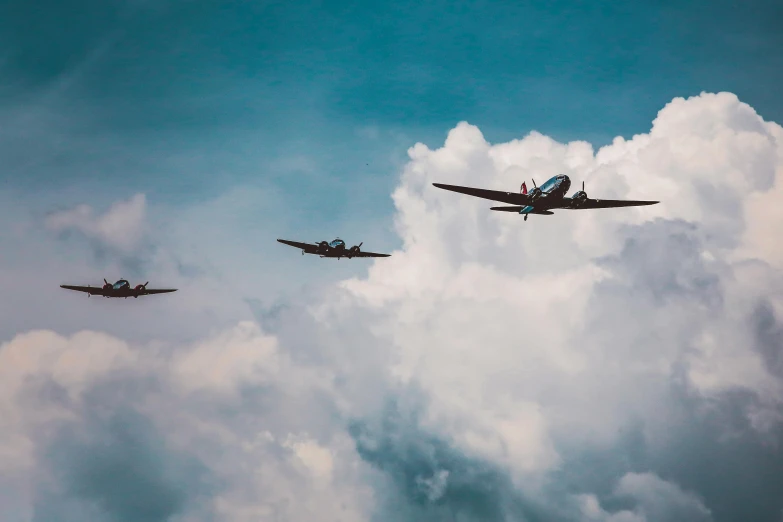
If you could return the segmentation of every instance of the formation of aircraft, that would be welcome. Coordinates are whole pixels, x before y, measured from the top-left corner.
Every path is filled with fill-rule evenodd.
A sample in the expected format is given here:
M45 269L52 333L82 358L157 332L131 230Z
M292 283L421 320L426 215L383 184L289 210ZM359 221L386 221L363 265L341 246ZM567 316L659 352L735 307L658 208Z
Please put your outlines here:
M88 293L88 297L92 295L98 295L109 298L123 298L132 297L136 298L140 296L173 292L178 289L146 289L148 282L131 287L129 282L123 278L112 284L108 283L104 278L104 285L95 287L87 286L59 285L65 289Z
M562 174L550 178L539 188L532 179L534 187L529 193L525 182L522 183L519 193L507 192L438 183L432 183L435 187L493 201L508 203L510 206L489 207L494 211L511 212L523 215L525 222L530 214L545 215L552 215L555 209L580 210L652 205L659 201L594 199L588 198L582 181L582 188L569 197L566 196L572 182L567 175ZM308 243L277 239L280 243L301 249L302 255L307 254L317 255L323 258L344 258L390 257L390 254L367 252L361 250L362 243L348 248L342 239L337 238L330 242L324 241ZM92 294L107 297L124 298L173 292L178 289L147 289L148 282L131 287L127 280L121 279L112 285L104 278L104 286L83 286L61 285L61 288L87 293L89 298Z
M363 242L348 249L347 250L345 242L341 239L337 238L330 242L324 241L316 243L305 243L281 239L277 239L278 242L301 249L302 255L307 254L319 255L320 257L335 258L339 259L343 257L350 259L354 257L390 257L390 254L384 254L361 251L360 248Z
M570 197L565 197L571 185L571 181L567 175L561 174L548 179L541 187L537 187L533 179L534 189L529 192L524 182L519 193L515 193L436 183L432 183L435 187L480 198L507 203L514 206L491 207L490 210L516 213L524 215L525 222L529 214L552 215L555 209L580 210L652 205L659 202L655 201L594 199L588 198L582 182L582 188Z

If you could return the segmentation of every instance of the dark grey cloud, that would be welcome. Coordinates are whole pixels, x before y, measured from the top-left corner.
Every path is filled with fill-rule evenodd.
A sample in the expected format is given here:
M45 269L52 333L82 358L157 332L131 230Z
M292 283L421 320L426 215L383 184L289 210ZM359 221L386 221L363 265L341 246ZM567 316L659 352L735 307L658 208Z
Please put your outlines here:
M770 303L766 300L760 302L754 310L750 319L752 330L754 337L754 346L762 356L765 363L770 373L780 378L783 378L783 325L778 320L774 310Z
M676 522L680 520L712 520L719 522L742 520L777 522L783 509L783 458L778 451L783 444L783 429L776 429L772 439L761 437L751 425L745 413L749 405L758 399L745 391L728 392L715 399L706 399L673 383L669 397L674 413L667 418L669 437L662 443L647 440L643 424L633 423L623 426L615 444L602 449L583 446L570 448L568 439L557 446L564 461L548 476L538 497L531 498L524 483L515 485L508 471L484 459L468 455L447 440L419 425L417 406L410 406L408 393L389 400L382 413L371 419L353 421L348 428L361 458L379 472L375 487L382 502L376 514L378 521L424 520L493 521L584 520L574 501L575 495L594 495L607 514L625 511L643 514L649 522ZM629 487L633 477L655 476L655 480L639 480L637 487Z
M357 451L363 460L381 472L383 477L376 485L383 502L374 519L381 521L407 520L478 521L496 522L510 520L527 521L554 520L544 517L545 513L524 498L523 493L515 487L509 474L490 462L467 456L448 441L421 428L418 421L418 406L409 404L400 407L407 397L397 397L389 400L377 417L369 420L356 420L350 424L349 431L356 444Z
M760 433L750 422L748 412L760 403L759 397L748 390L739 389L726 391L713 398L704 398L695 393L681 389L673 394L672 401L677 407L676 413L668 419L668 430L671 434L664 443L650 447L648 465L663 477L671 477L683 487L699 494L712 512L716 522L728 522L738 520L778 521L783 511L783 458L779 450L783 445L783 424L779 423L766 433Z
M156 388L149 379L122 375L109 375L107 380L91 388L86 394L80 407L71 410L77 418L63 423L50 435L45 437L43 461L50 470L54 482L42 479L38 488L34 521L50 520L55 514L59 520L83 520L85 516L92 520L124 522L144 520L159 522L173 520L199 505L199 501L215 493L216 485L208 470L196 455L173 448L152 421L138 409L143 397ZM51 385L39 387L38 403L50 399L53 394ZM201 512L198 519L205 520L206 512ZM71 515L63 517L62 509Z

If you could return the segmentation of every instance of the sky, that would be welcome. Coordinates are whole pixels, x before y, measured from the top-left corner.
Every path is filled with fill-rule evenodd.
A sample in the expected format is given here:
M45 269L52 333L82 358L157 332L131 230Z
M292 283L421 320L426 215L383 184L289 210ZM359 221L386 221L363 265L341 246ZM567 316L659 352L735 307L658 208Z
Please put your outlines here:
M783 171L783 103L774 87L783 81L779 2L394 2L102 2L0 2L0 396L0 521L180 521L245 520L440 521L772 521L783 517L783 252L777 240ZM652 207L520 217L489 212L487 202L436 190L433 181L511 190L564 172L592 197L660 200ZM104 277L179 289L177 293L134 300L91 299L57 288L61 284L100 284ZM274 239L317 241L338 237L391 258L340 262L302 255Z

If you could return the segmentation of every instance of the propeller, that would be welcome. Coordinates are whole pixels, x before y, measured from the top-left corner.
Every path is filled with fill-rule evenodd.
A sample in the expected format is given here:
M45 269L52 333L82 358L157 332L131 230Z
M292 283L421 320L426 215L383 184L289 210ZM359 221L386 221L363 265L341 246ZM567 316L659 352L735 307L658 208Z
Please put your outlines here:
M541 189L537 187L536 181L532 178L531 177L532 184L533 182L534 188L530 192L529 194L531 198L532 201L536 201L542 194Z
M104 278L103 281L104 279L104 283L108 285L109 284L107 280Z
M582 187L580 191L578 191L571 196L571 202L570 204L571 208L578 208L582 206L587 199L587 195L585 191L585 183L583 179L582 183Z

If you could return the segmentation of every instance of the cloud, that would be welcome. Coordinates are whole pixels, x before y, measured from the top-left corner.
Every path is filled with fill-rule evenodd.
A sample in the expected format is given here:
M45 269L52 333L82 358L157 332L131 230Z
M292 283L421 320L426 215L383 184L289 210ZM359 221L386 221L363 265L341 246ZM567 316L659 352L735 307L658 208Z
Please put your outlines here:
M780 215L768 198L780 185L783 131L729 93L674 100L660 111L649 132L596 150L586 142L559 143L537 132L507 143L489 144L478 128L463 122L451 130L442 148L413 145L394 194L396 230L404 246L390 257L371 264L367 276L348 279L330 288L293 295L263 325L244 321L194 341L137 343L89 330L67 337L46 330L22 333L0 347L2 400L0 481L14 485L14 512L44 516L51 504L78 515L100 508L98 515L133 513L134 506L115 499L110 488L127 488L117 481L100 490L88 479L109 465L134 470L121 452L91 451L133 439L139 461L160 455L133 478L140 491L157 491L155 516L196 520L222 519L351 520L568 521L777 520L783 506L780 447L783 442L783 403L778 320L783 309L783 281L777 249L765 246ZM444 182L511 190L533 177L540 183L555 173L566 173L593 197L657 199L654 207L562 212L528 219L488 211L489 202L435 189L430 183ZM80 466L66 456L89 450L101 458Z
M780 308L781 282L775 259L766 260L763 249L748 251L745 238L758 236L745 208L776 187L783 149L780 126L767 122L729 93L675 100L660 111L649 134L618 140L596 152L585 142L562 144L536 133L509 143L489 145L478 129L464 122L451 131L442 149L415 145L394 196L397 208L396 225L405 247L390 259L374 264L367 279L352 279L342 284L349 298L326 306L330 322L355 315L357 309L371 307L375 314L366 328L390 338L393 381L416 384L429 401L419 417L426 432L448 439L467 457L485 459L509 474L528 491L559 469L573 469L580 452L622 444L621 433L638 424L646 457L613 472L654 472L664 454L675 449L678 435L666 427L684 414L708 437L724 441L729 453L733 436L746 440L781 439L780 413L783 382L774 371L777 351L773 311ZM567 173L575 182L584 179L590 196L662 200L657 206L589 212L560 212L526 222L490 212L488 202L434 189L430 183L441 182L510 190L534 176L540 182L557 173ZM724 503L716 516L743 513L738 503L728 507L733 481L727 477L705 502ZM750 394L732 423L709 417L709 409L733 411L736 390ZM763 516L777 512L770 506Z
M253 520L277 516L290 520L310 520L319 513L327 520L362 520L362 500L367 494L354 476L350 439L335 432L329 410L316 411L329 393L329 381L318 371L294 365L270 337L251 324L247 323L192 346L137 346L89 330L66 338L47 331L30 332L0 346L0 366L3 370L2 430L4 451L0 456L0 475L17 493L6 508L21 519L42 520L57 513L60 519L144 520ZM208 369L193 362L207 359L217 371L211 375L194 370ZM310 412L306 419L295 414L303 406ZM243 368L239 374L224 369Z
M614 490L614 497L630 501L634 507L630 509L621 509L611 513L604 510L595 496L591 495L578 496L578 501L581 506L581 514L584 520L611 522L673 522L683 520L708 522L712 520L711 514L698 497L684 491L675 484L666 481L651 473L628 473L621 478Z
M146 197L142 194L136 194L126 201L118 201L102 214L96 215L94 209L88 205L79 205L74 208L51 213L47 217L45 223L47 227L54 232L63 233L75 231L88 238L126 254L131 252L140 246L146 232Z
M702 501L693 495L683 491L676 485L665 481L653 474L647 473L629 473L621 478L615 492L619 496L624 496L632 498L638 502L639 509L647 522L661 522L681 520L700 521L712 520L709 510L703 505Z
M53 469L60 491L53 494L40 487L38 504L53 515L60 511L57 506L64 501L77 501L88 509L94 509L111 519L122 521L144 520L165 521L183 513L190 503L202 496L213 492L212 487L206 480L207 471L195 455L183 455L166 447L165 440L149 419L135 410L95 396L110 391L105 388L117 386L115 381L99 387L91 392L92 397L86 398L85 411L78 423L72 422L59 429L44 459ZM37 517L43 520L48 516L38 512Z

